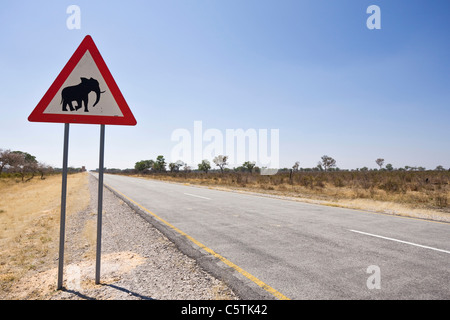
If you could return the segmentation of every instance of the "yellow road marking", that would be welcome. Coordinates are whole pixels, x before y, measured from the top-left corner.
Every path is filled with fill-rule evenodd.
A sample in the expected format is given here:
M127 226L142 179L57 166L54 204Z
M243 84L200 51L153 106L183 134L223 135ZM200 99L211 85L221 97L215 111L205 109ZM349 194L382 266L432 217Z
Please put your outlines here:
M214 251L201 243L181 230L170 223L149 210L130 198L111 186L107 185L109 188L113 190L151 215L155 218L163 223L172 229L185 237L202 249L219 259L227 265L235 270L268 292L277 298L281 300L291 300L285 296L281 293L241 268L235 264Z

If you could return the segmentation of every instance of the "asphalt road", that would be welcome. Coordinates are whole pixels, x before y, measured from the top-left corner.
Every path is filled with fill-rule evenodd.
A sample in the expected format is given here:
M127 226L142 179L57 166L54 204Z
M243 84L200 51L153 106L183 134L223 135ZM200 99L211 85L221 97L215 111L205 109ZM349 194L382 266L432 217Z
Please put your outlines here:
M450 224L304 203L261 196L216 190L207 188L114 175L105 175L104 183L116 191L162 227L183 250L188 251L216 274L221 274L244 298L285 299L450 299Z

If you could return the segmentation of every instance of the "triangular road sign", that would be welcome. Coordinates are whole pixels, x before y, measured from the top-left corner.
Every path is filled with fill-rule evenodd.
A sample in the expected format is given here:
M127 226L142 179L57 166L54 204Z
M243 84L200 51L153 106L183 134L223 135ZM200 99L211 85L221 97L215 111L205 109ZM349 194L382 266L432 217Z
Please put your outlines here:
M130 109L91 37L87 35L33 111L28 118L29 121L38 122L75 123L121 125L136 125L136 121Z

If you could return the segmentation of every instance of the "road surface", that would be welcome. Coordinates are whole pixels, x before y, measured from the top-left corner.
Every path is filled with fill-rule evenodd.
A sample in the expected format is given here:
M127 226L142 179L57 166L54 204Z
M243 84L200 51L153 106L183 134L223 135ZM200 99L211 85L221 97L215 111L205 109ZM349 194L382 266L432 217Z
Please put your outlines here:
M230 283L244 298L257 299L450 299L450 224L305 203L249 194L115 175L104 175L104 183L163 228L182 249L197 257L207 267Z

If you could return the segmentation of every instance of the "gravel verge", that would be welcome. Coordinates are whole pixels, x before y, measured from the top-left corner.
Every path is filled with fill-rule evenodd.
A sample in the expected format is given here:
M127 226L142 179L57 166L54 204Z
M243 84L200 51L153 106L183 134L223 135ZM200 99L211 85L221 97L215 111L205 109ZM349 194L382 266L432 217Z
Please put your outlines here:
M26 280L26 287L42 288L38 299L55 299L148 300L238 300L239 298L225 283L207 272L193 259L184 254L164 235L108 189L104 187L103 196L102 250L100 285L95 285L95 261L97 214L97 179L89 174L89 186L91 197L90 205L87 209L71 216L66 225L66 243L64 267L64 290L56 291L57 268L37 273ZM25 289L19 299L29 297L29 293Z

